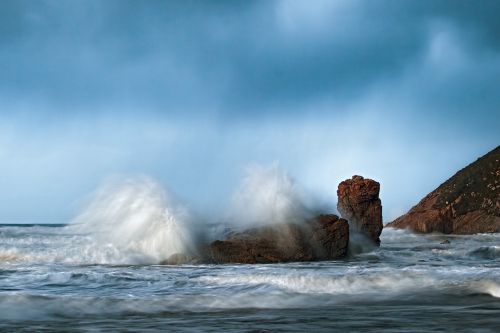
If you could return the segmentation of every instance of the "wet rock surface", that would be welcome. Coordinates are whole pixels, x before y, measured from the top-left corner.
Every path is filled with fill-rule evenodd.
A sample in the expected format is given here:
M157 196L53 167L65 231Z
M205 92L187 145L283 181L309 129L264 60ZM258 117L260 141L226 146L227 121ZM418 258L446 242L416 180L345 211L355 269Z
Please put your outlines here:
M357 231L365 235L377 244L380 244L380 236L383 227L382 220L382 208L381 201L379 197L380 188L380 184L373 180L365 178L361 176L356 175L351 178L340 183L337 190L338 200L337 208L343 218L348 220L352 230Z
M407 213L386 226L396 228L407 228L417 232L425 233L438 232L449 234L466 234L496 232L500 232L500 145L496 148L461 170L425 197Z
M217 240L211 243L204 249L202 262L219 263L245 263L249 264L260 263L298 262L336 259L346 255L349 241L349 229L347 221L335 215L321 215L303 224L296 224L288 223L251 229L240 233L235 233L224 240Z

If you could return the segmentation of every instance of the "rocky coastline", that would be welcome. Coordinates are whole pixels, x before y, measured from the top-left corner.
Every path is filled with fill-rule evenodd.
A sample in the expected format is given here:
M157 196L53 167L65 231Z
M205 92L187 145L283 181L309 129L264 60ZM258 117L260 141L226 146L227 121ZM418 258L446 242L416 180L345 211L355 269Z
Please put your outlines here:
M248 229L240 232L228 232L225 237L200 246L195 256L175 254L161 263L163 264L201 263L216 264L236 263L245 264L297 262L332 260L348 256L350 246L355 246L352 240L361 238L374 246L380 246L380 236L383 228L382 217L382 204L379 197L380 182L356 175L339 183L337 191L338 201L337 208L342 217L332 214L322 214L301 223L283 223ZM500 145L460 171L426 196L408 212L384 227L406 229L420 233L466 234L496 232L500 232Z
M351 232L358 233L367 236L368 241L378 245L380 241L379 237L382 230L382 208L379 196L380 184L376 181L353 175L352 179L345 180L338 186L339 208L343 218L333 214L321 214L300 223L283 223L248 229L240 232L229 232L225 238L201 246L198 250L196 256L188 256L176 253L161 263L163 264L202 263L218 264L233 263L246 264L296 262L330 260L345 257L348 253Z
M467 234L500 232L500 146L497 147L461 170L423 198L420 202L403 215L385 226L387 227L406 229L420 233Z

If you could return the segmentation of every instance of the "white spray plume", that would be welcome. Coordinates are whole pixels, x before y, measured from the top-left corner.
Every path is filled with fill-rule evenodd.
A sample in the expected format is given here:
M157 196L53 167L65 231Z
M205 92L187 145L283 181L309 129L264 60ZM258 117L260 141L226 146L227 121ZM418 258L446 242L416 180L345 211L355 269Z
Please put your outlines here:
M96 244L97 248L109 249L111 247L120 257L110 261L128 263L157 263L175 253L188 253L192 250L193 242L188 226L190 218L186 209L180 205L175 203L171 196L157 183L145 176L118 182L108 182L97 191L87 209L74 220L74 227L80 232L88 234Z
M76 218L71 226L76 232L88 235L89 242L85 247L86 255L97 263L128 264L145 264L158 263L176 253L195 254L198 245L223 236L228 227L232 230L244 229L284 223L301 223L312 216L311 211L304 202L304 195L290 177L275 164L268 167L254 165L246 169L246 175L232 198L230 210L226 217L227 225L220 224L208 225L193 220L186 208L176 202L162 186L150 178L144 176L107 182L97 190L87 208ZM216 222L223 222L215 216Z
M229 220L231 224L243 228L291 222L300 223L304 221L309 215L308 210L305 205L301 194L298 188L291 178L274 163L270 167L266 167L255 165L247 168L247 173L238 189L232 199L232 204L229 213Z

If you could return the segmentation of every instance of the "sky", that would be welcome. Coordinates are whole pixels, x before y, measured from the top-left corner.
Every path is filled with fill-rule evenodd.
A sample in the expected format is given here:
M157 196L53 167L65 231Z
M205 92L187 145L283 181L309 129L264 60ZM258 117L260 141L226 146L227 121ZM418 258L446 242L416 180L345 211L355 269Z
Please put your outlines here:
M278 165L313 197L335 210L337 183L357 173L379 181L386 223L403 213L450 176L500 143L500 1L467 1L360 1L356 0L252 1L46 1L4 0L0 4L0 223L66 223L79 211L91 192L108 178L147 175L157 180L195 211L214 211L223 208L250 165Z

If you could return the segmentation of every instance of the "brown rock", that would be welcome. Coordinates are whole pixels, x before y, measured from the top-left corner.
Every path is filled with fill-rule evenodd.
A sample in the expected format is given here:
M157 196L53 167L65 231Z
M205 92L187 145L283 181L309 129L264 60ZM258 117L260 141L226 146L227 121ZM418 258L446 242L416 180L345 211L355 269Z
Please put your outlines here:
M355 175L350 179L344 181L339 184L337 192L338 198L337 210L341 213L342 217L348 220L352 229L361 232L373 240L376 244L380 244L380 236L383 227L382 220L382 208L381 201L379 197L380 185L378 182Z
M165 260L162 261L158 264L163 265L178 265L190 263L193 259L193 257L180 253L175 253Z
M301 261L325 260L338 258L346 255L349 238L349 229L347 221L334 215L321 215L303 225L299 225L290 223L253 229L234 234L225 240L218 240L211 243L208 248L208 256L206 260L217 263L271 263Z
M386 226L396 228L408 228L414 231L425 233L435 232L461 234L467 234L491 232L500 232L500 145L496 148L458 172L444 183L425 197L408 212Z
M315 260L324 260L338 258L346 255L349 242L349 226L347 220L338 217L338 216L331 214L326 215L320 215L310 223L311 229L311 237L309 243L315 251L313 252Z

